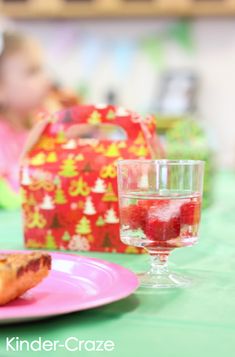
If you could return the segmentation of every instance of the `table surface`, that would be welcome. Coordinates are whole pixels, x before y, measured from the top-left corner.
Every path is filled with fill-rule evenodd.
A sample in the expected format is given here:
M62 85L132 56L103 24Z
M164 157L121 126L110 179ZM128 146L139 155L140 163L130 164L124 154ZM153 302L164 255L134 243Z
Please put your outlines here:
M170 265L195 278L195 282L192 287L183 289L159 290L137 290L135 294L117 302L98 308L31 323L4 326L0 327L0 356L4 357L9 355L5 350L5 337L18 336L22 339L33 340L40 336L46 339L58 339L63 340L73 335L80 340L113 340L115 344L115 350L111 352L78 352L79 356L87 355L91 356L96 355L110 354L114 356L127 356L194 357L204 356L215 357L223 355L227 357L234 356L235 342L235 175L230 172L224 172L217 175L215 189L215 202L213 206L203 212L199 244L193 247L175 250L170 258ZM23 249L23 243L20 212L2 212L0 216L1 238L1 249ZM96 253L92 252L82 254L108 260L122 265L136 272L143 270L148 267L148 257L144 255L129 255L109 253ZM71 353L62 349L55 354L62 357ZM45 355L45 352L37 352L36 356ZM47 352L46 356L54 355L54 352ZM28 354L18 352L17 356Z

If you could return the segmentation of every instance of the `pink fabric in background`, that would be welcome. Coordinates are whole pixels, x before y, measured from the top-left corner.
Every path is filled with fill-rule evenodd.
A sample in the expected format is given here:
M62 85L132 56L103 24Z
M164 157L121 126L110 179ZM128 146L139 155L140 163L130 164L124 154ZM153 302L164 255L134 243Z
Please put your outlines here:
M26 141L28 135L28 131L17 131L12 127L2 120L0 118L0 177L4 177L8 182L14 191L19 191L19 160L21 153Z

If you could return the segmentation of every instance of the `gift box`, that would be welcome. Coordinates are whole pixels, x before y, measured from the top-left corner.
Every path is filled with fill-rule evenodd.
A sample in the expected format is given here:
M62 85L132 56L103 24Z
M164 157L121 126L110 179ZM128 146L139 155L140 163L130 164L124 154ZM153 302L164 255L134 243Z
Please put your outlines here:
M156 158L161 152L156 134L155 119L150 116L143 118L137 114L119 107L109 106L88 106L80 105L55 114L45 129L35 147L30 151L21 168L21 185L25 244L27 248L60 249L65 250L98 251L138 253L143 250L125 245L120 241L119 230L119 214L118 207L116 162L120 159ZM84 134L71 138L76 131ZM91 131L92 135L87 135L86 130ZM70 132L70 139L64 134Z

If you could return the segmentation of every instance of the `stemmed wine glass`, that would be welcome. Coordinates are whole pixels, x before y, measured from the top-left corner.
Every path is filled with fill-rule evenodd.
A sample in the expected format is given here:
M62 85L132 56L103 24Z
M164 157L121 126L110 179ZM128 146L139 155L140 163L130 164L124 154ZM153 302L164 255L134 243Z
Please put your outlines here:
M151 266L150 270L139 275L142 286L154 288L161 288L182 287L190 284L190 279L179 274L169 271L168 264L168 257L172 250L176 248L191 246L198 242L198 232L200 219L203 185L204 165L204 161L184 160L120 160L118 163L118 183L120 218L120 228L121 240L126 244L138 247L142 247L149 253L151 260Z

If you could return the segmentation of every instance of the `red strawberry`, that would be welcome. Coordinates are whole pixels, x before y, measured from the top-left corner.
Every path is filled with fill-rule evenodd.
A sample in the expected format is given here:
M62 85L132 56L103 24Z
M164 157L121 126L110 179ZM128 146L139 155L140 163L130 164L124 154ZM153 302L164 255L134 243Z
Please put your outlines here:
M181 227L180 216L175 216L174 218L173 216L169 222L169 225L168 232L170 239L178 237L180 235Z
M170 220L166 221L162 221L157 217L151 217L146 223L145 233L148 238L155 241L164 241L172 239L178 237L180 234L180 216L175 216L170 219Z
M148 239L153 240L167 240L166 234L167 226L167 222L160 221L156 218L153 219L149 219L146 223L145 233Z
M138 200L138 206L142 207L146 209L150 208L152 206L153 202L152 200Z
M144 229L145 226L146 210L144 207L137 205L131 204L133 205L125 206L127 207L122 207L120 213L122 224L127 225L132 229L137 229L139 228Z
M181 206L181 223L184 224L191 225L198 224L200 220L200 218L201 204L199 200L195 201L191 201L186 203Z

